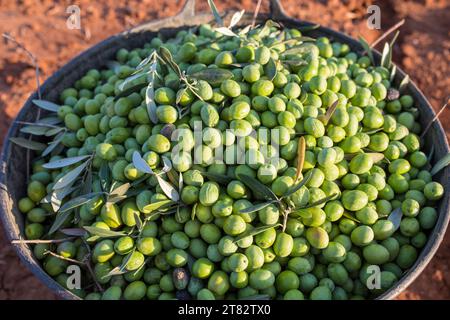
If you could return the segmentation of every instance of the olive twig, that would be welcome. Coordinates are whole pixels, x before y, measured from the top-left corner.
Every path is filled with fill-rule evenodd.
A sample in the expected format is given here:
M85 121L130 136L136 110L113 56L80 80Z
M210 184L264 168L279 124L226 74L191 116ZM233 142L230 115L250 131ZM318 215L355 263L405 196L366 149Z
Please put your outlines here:
M16 40L15 38L10 35L6 33L3 33L2 36L6 39L14 43L17 47L25 52L31 60L34 68L35 68L35 74L37 89L38 98L41 99L40 79L40 75L38 62L36 56L30 51L21 43ZM30 172L30 151L31 150L27 149L26 157L27 161L27 167L26 172L27 180L29 180ZM38 108L37 112L36 121L38 121L39 120L41 111ZM30 142L32 138L32 135L30 135L28 139Z
M17 124L28 125L36 126L45 127L56 129L61 128L61 127L55 125L42 123L38 123L23 121L16 121Z
M103 292L104 290L102 286L98 282L96 279L96 277L91 265L90 261L92 253L92 252L88 244L83 237L82 239L83 243L87 249L88 253L83 259L87 268L95 284L99 291Z
M385 32L378 38L370 44L370 48L373 48L389 35L400 27L405 23L405 19L403 19L397 23L390 28Z
M54 243L54 244L72 240L75 238L73 237L67 237L69 238L56 239L52 239L44 240L40 239L32 240L24 240L20 239L12 240L11 243L14 244L50 244Z
M433 118L427 125L420 136L420 139L423 139L426 134L430 128L432 124L436 121L443 112L448 105L449 99L448 97L447 100L447 101L436 114Z
M53 252L48 250L47 249L44 253L44 255L50 255L62 260L77 264L84 265L86 265L86 263L84 262L69 258L65 257L64 257Z
M285 211L284 214L283 222L282 227L282 232L286 232L285 231L287 225L288 217L290 212L289 211Z
M256 20L261 6L262 0L258 0L254 13L252 20L251 27L252 29L255 26Z

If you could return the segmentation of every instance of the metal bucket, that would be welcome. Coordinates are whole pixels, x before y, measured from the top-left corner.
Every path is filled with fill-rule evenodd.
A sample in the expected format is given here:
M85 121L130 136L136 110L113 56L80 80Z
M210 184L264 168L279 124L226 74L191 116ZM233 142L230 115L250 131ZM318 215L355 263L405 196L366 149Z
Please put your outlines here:
M44 100L57 101L60 92L80 78L91 68L98 68L105 65L105 61L110 60L118 49L123 47L129 49L139 47L159 33L166 37L174 36L177 31L204 23L211 22L213 18L212 14L205 13L195 14L195 0L188 0L180 13L176 16L143 24L130 30L111 37L82 53L60 69L42 85L41 90ZM17 207L17 201L26 194L26 150L10 142L9 137L24 136L19 131L20 127L16 121L35 121L37 109L31 102L38 97L35 92L26 102L9 129L4 141L0 164L0 214L8 239L24 239L23 231L24 227L23 217ZM439 216L436 225L429 235L429 239L415 263L402 277L396 284L376 299L393 299L418 277L436 252L444 236L450 217L450 168L447 167L438 174L437 179L444 185L446 192L438 207ZM44 271L38 261L34 258L31 248L26 244L13 244L18 255L24 264L46 285L62 298L67 299L81 299L60 285ZM450 151L445 133L440 123L436 120L425 137L425 148L435 145L434 158L439 159ZM258 23L271 19L281 22L288 27L296 27L313 25L311 23L293 19L287 16L278 0L270 0L270 14L259 14L257 19ZM422 125L431 121L435 114L430 104L419 89L411 81L406 90L413 96L421 113L420 121ZM362 48L358 41L342 33L324 27L320 27L307 34L313 36L326 36L336 41L348 44L352 50L362 52ZM240 25L246 25L251 22L253 14L248 12L240 21ZM405 73L398 67L395 81L396 85L404 78ZM381 57L378 51L374 51L375 60L380 61Z

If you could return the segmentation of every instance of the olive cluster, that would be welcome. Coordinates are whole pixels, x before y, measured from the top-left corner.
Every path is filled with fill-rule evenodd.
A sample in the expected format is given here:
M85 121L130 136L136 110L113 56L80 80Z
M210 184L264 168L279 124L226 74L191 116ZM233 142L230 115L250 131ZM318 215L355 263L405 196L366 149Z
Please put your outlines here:
M116 62L106 69L89 71L71 87L61 93L57 115L66 130L61 141L62 151L34 160L27 196L18 202L19 209L26 215L25 235L29 239L64 239L53 243L34 244L34 254L42 263L44 270L67 288L67 267L73 260L92 265L92 274L84 266L83 289L70 289L85 299L243 299L260 295L273 299L359 299L377 296L395 284L414 263L437 219L436 203L444 194L443 186L432 180L427 156L421 151L419 113L410 95L398 93L392 86L389 69L372 65L370 58L353 53L348 45L325 38L311 39L303 37L299 30L258 27L239 37L224 36L208 25L201 25L196 32L184 30L165 42L157 36L143 47L131 50L121 49L116 53ZM47 199L54 191L55 184L79 164L48 170L44 163L85 155L90 157L86 170L92 170L92 191L105 192L103 167L107 169L109 184L121 185L131 183L130 192L119 201L110 203L104 193L67 212L59 230L48 235L49 227L62 216ZM188 87L172 67L157 59L150 98L147 73L129 81L147 58L162 47L167 49L183 74L193 79ZM306 184L280 202L271 202L254 211L247 209L264 202L241 176L255 178L280 199L308 175ZM171 174L181 178L179 199L171 199L160 180L174 184ZM229 70L228 76L218 81L197 75L206 70ZM62 229L91 227L85 235L67 238ZM379 267L380 287L367 285L374 265ZM137 152L154 173L143 172L132 159ZM217 161L214 150L220 146L227 146L223 161ZM202 125L200 145L195 143L194 129L196 122ZM178 205L173 212L164 207L151 206L159 202ZM176 162L171 152L177 144L183 145ZM276 129L278 137L276 142L262 132ZM149 105L155 105L156 124L151 118ZM170 171L164 170L165 158L173 161ZM288 213L284 202L301 209ZM195 152L201 155L199 163L193 160ZM299 152L300 138L306 149ZM389 218L394 211L401 220ZM102 234L99 230L118 232ZM64 204L71 196L60 199Z

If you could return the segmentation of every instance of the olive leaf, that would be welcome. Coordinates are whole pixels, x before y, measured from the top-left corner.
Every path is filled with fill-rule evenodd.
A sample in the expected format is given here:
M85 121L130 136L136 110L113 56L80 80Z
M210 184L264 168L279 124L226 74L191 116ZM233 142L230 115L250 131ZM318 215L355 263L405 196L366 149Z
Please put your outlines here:
M117 101L119 98L126 97L132 94L133 93L138 92L142 89L146 87L148 85L145 83L139 83L128 88L114 96L113 101Z
M24 148L36 151L40 151L45 150L46 146L44 143L42 143L26 139L27 138L17 137L11 137L10 140L12 142L15 144Z
M46 131L45 136L49 137L52 136L53 136L63 131L65 132L67 129L63 127L55 127L57 128L52 128Z
M258 34L260 38L263 38L268 36L272 27L276 27L279 28L280 26L277 22L273 22L275 21L269 19L269 20L266 21L264 25L259 32L259 34Z
M428 163L431 163L432 160L434 155L435 149L435 145L433 144L431 144L430 150L428 155L427 158Z
M439 172L441 170L448 166L450 163L450 153L448 153L438 161L436 163L430 172L432 176Z
M224 185L226 185L234 179L230 177L229 176L215 173L204 171L206 172L201 172L201 174L210 180L218 183Z
M51 151L50 155L54 156L55 155L60 155L64 150L65 146L61 143L59 143L59 145L58 143L52 151Z
M131 186L131 184L129 183L125 183L116 188L109 193L107 197L106 203L111 204L113 204L123 200L127 198L126 192L127 193Z
M196 216L197 208L198 203L196 202L193 206L191 212L191 220L194 220Z
M360 221L356 218L347 212L344 211L343 216L350 220L354 221L355 222L360 223Z
M386 67L384 68L390 69L392 64L392 60L393 46L400 32L398 31L397 31L394 36L390 43L388 43L386 42L383 49L381 61L381 66Z
M140 71L141 70L151 62L153 58L155 52L154 49L150 55L149 55L144 59L136 66L134 74Z
M159 55L164 62L171 68L180 79L184 77L182 72L178 65L177 65L173 59L171 52L166 48L162 46L159 49Z
M391 70L389 80L390 78L390 82L393 82L395 78L397 69L397 66L395 65L393 65Z
M138 213L135 212L133 213L136 226L139 231L142 231L143 227L143 223Z
M89 232L89 234L104 238L119 237L124 236L127 234L121 231L114 231L96 227L90 226L83 226L84 229Z
M175 219L178 223L178 221L183 221L183 217L181 215L181 210L180 212L181 207L179 204L176 209L175 218Z
M409 75L406 75L402 80L400 84L399 85L399 92L402 93L406 90L408 85L409 85L410 79Z
M65 167L80 162L80 161L90 157L90 155L84 155L82 156L78 156L67 158L60 159L43 164L42 166L47 169L55 169Z
M147 213L147 214L164 207L174 203L172 200L168 199L169 200L163 200L152 203L149 204L143 207L143 211Z
M306 142L304 136L302 136L298 139L297 154L297 159L296 174L294 180L295 183L299 178L301 174L303 169L306 151Z
M176 202L179 201L180 197L178 192L170 183L166 181L158 175L156 175L157 180L159 184L159 185L167 197Z
M233 37L239 37L238 35L228 28L226 27L219 27L214 29L215 31L220 33L226 36Z
M164 124L160 131L160 134L164 136L170 140L172 137L172 136L176 129L176 127L174 124L168 123L170 124ZM181 109L179 108L177 108L179 113L181 113Z
M320 24L312 24L307 26L302 26L295 28L298 30L302 32L306 32L318 29L319 27L320 29Z
M366 134L371 135L384 130L384 128L382 127L380 128L374 129L365 131L363 130L360 131Z
M74 191L78 189L78 187L74 187L68 186L67 187L55 190L49 195L48 203L50 203L54 211L57 212L62 204L62 200L70 194L74 192Z
M401 221L403 214L401 208L398 208L393 211L392 211L388 217L388 220L392 222L394 227L394 231L396 231L400 226Z
M326 125L327 125L332 116L336 110L339 102L339 100L336 100L327 110L325 114L326 115L319 115L318 118L321 121Z
M79 228L63 228L58 231L66 235L71 236L78 237L82 237L86 236L87 233L86 230Z
M230 29L237 25L237 24L241 19L243 16L245 12L245 10L240 10L242 11L235 12L232 17L228 28Z
M369 57L372 64L373 65L375 65L375 62L372 50L370 46L366 40L363 36L359 36L358 39L365 52L366 52Z
M109 195L110 197L121 196L125 195L128 191L130 189L131 185L130 183L125 183L123 184L111 191Z
M63 205L60 207L59 212L63 212L71 210L84 204L89 202L92 199L100 195L101 195L105 194L102 192L94 192L82 195L81 195L68 201Z
M369 152L364 153L369 156L372 160L375 164L376 163L384 159L386 160L383 153ZM359 152L350 154L346 154L344 155L344 159L349 160L353 159L356 156L365 152L360 151ZM364 150L366 150L365 148Z
M108 189L109 192L110 178L111 180L110 174L110 170L107 162L106 161L102 163L99 170L98 175L102 189L105 193Z
M119 62L111 60L110 60L105 63L109 70L110 69L114 71L114 73L116 73L117 74L121 65Z
M327 202L333 199L337 196L337 193L336 193L331 194L331 195L318 200L310 204L303 206L302 209L305 209L317 206Z
M270 81L271 81L276 77L277 73L277 65L274 59L272 58L270 58L268 62L264 67L264 72L267 76Z
M243 213L249 213L261 210L274 203L276 202L274 201L268 201L266 202L260 203L249 207L241 210L238 212Z
M278 45L284 44L285 45L295 45L299 43L300 42L315 42L316 40L315 38L304 36L298 36L300 37L289 38L291 39L284 40L277 42L276 42L270 46L270 48L274 47ZM282 34L284 34L283 32Z
M134 183L131 183L131 187L129 191L127 192L126 197L128 198L137 196L137 195L146 190L148 190L148 186L146 185L141 186L137 188L134 187L136 186L132 184ZM148 177L144 177L147 179L148 179ZM132 182L134 182L138 181L136 180Z
M213 0L208 0L208 4L213 14L217 24L220 26L222 26L224 25L223 21L221 17Z
M122 260L121 264L118 266L112 269L109 273L102 277L105 278L112 276L119 275L126 273L125 269L132 256L136 249L135 246Z
M34 135L38 136L42 136L45 135L48 130L50 130L50 128L45 126L34 125L30 125L28 126L22 127L20 130L20 132Z
M155 174L155 176L157 180L159 185L166 195L167 196L174 201L178 201L179 199L179 195L178 193L172 185L161 177L161 173L159 174ZM179 178L178 177L177 173L172 168L172 163L167 157L163 156L162 158L164 165L162 172L166 174L169 179L173 184L178 185Z
M80 175L90 162L89 160L83 163L74 169L70 171L63 176L57 180L53 187L53 190L60 189L65 187L73 183Z
M204 101L203 97L199 94L199 89L194 83L194 85L189 83L189 82L185 77L181 78L187 86L190 92L196 96L199 100Z
M162 172L167 173L171 170L172 170L173 166L171 161L170 160L167 156L162 156L163 165Z
M233 77L233 73L230 71L225 69L217 68L208 68L194 73L189 76L191 77L200 80L204 80L214 86L220 84L224 81Z
M93 173L92 166L88 166L88 167L84 176L83 175L81 190L81 194L88 194L92 192L93 178Z
M63 131L56 135L53 141L48 144L45 149L42 153L43 158L44 157L48 155L58 147L61 143L64 137L65 131Z
M50 117L45 117L40 119L34 123L32 124L39 125L47 125L52 126L60 124L62 122L60 118L56 116L48 116Z
M275 228L282 226L283 225L279 223L277 224L271 225L267 225L254 228L241 234L240 236L236 237L233 241L233 243L236 243L243 239L247 237L254 236L258 234L270 229Z
M145 96L146 98L146 102L147 112L150 119L154 124L158 124L158 119L156 111L157 107L155 102L154 99L154 83L156 75L157 59L156 53L154 53L153 62L151 66L149 71L148 78L149 82L147 87Z
M248 25L246 26L239 31L239 35L243 36L247 34L251 29L253 27L250 25Z
M131 271L131 273L135 278L145 266L147 263L151 258L152 257L147 257L141 265L135 270Z
M277 39L273 42L279 44L286 39L286 34L285 30L276 30L276 31L271 33L269 36L269 38L274 38ZM287 37L290 39L292 39L293 38L289 38L290 36Z
M355 153L350 153L352 154L346 153L344 155L344 159L349 161L355 157L357 155L363 153L360 149L359 151L358 151Z
M166 176L167 176L170 182L171 183L179 189L179 175L175 170L171 169L167 172L166 171Z
M181 190L182 190L184 185L183 185L184 183L183 176L180 172L178 182L178 188L181 194Z
M186 87L184 87L182 88L177 91L176 98L176 104L179 104L183 96L187 91L188 88Z
M140 179L135 180L131 183L131 187L133 187L133 188L139 185L144 182L144 181L148 179L148 176L145 176L145 175L139 178ZM130 194L134 193L137 189L133 189L129 194ZM146 189L148 189L147 187Z
M132 75L128 77L122 82L119 84L118 88L120 91L124 91L125 86L129 84L133 81L143 77L147 75L146 74L145 72L141 72Z
M232 63L228 65L236 68L242 68L248 65L250 65L250 63L245 62L241 63Z
M390 43L391 51L392 54L392 49L400 33L401 32L397 30L392 39Z
M150 174L154 174L153 170L150 167L147 162L143 159L138 151L134 151L133 155L132 156L132 162L135 168L142 172Z
M269 200L280 201L270 188L263 184L258 180L251 176L244 174L236 174L237 178L243 182L246 186L250 188L254 195L264 199Z
M314 46L314 44L307 42L301 44L300 45L294 46L284 51L283 54L284 56L289 55L302 55L306 53L310 53L311 51Z
M285 64L289 66L299 66L306 65L309 63L305 60L299 59L283 59L282 58L281 63Z
M58 212L56 215L56 217L48 233L50 235L57 231L67 220L70 216L72 212L70 211L65 211L63 212Z
M177 210L177 206L173 207L168 209L170 210L158 211L154 211L146 215L146 219L147 221L153 218L158 215L167 215L175 213Z
M293 186L287 190L287 191L283 196L282 198L286 198L292 195L293 194L305 185L310 179L312 175L312 171L308 171L305 175L301 182L300 181L297 185Z
M300 208L295 210L290 213L291 216L300 217L306 219L307 219L311 218L312 214L310 211L306 210L308 208Z
M390 47L388 43L386 42L384 45L382 53L381 63L381 67L382 66L389 69L390 67L389 57Z
M383 153L366 153L366 155L370 156L373 162L376 163L384 159L385 158Z
M31 101L37 106L42 109L53 112L57 112L60 107L60 106L52 102L46 100L42 100L34 99Z

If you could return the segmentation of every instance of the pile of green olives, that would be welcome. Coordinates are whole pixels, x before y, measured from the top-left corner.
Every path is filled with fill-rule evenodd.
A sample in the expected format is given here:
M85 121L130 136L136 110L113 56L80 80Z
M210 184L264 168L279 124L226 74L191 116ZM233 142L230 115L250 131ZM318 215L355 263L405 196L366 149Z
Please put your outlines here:
M195 30L181 30L171 39L154 38L141 48L118 50L113 64L103 69L91 69L71 87L62 91L56 115L63 130L59 147L48 155L35 157L26 196L17 203L26 220L25 233L28 240L49 239L54 241L33 244L34 255L42 264L43 269L61 285L84 299L127 300L150 299L248 299L256 297L292 300L371 299L388 290L413 266L438 218L437 203L444 193L443 186L431 178L429 160L421 148L419 114L412 95L398 93L390 79L390 69L372 64L369 57L352 52L349 46L326 38L307 39L296 29L259 26L237 37L223 35L205 23ZM79 163L48 169L45 163L86 155L89 163L69 187L74 189L55 200L55 188ZM280 203L274 202L253 211L247 209L264 202L242 177L255 178L280 199L303 209L301 215L288 214ZM157 59L151 91L147 74L129 79L150 66L146 59L162 48L169 51L182 76L163 59ZM62 205L81 193L88 170L93 197L64 212L55 211L54 200ZM81 289L69 287L67 267L78 260L83 270ZM127 183L131 186L125 196L113 202L104 185L117 187ZM143 171L132 158L139 154L152 173ZM205 70L227 75L219 81L205 76ZM308 175L307 182L287 198L282 198ZM215 157L215 150L226 145L222 160ZM402 213L399 223L389 218L393 211ZM169 183L179 195L171 198L167 191ZM304 139L304 154L299 153L299 139ZM173 149L181 144L183 148L174 159ZM370 285L374 276L379 277L379 287ZM194 126L201 125L199 144ZM263 133L276 129L277 138Z

